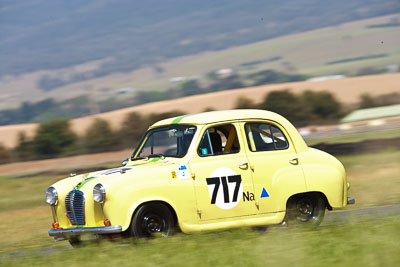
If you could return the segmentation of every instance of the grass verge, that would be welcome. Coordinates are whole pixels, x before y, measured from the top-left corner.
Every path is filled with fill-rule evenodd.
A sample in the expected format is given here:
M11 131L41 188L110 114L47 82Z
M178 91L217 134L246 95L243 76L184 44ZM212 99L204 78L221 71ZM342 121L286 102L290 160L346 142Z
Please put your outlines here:
M42 266L54 265L81 266L96 266L100 265L123 266L278 266L397 266L400 262L400 249L398 241L400 234L400 215L378 219L353 219L344 224L331 225L312 230L306 229L271 228L264 234L257 233L248 229L193 235L185 235L181 234L168 238L160 238L152 240L142 240L135 242L105 242L90 244L78 249L73 249L66 247L50 250L33 250L21 253L8 253L0 254L0 264L6 266L23 266L27 265Z
M47 187L63 177L59 176L43 176L19 178L15 176L5 176L0 178L0 229L2 236L0 240L0 250L5 251L17 251L32 246L49 247L55 244L52 238L48 237L47 230L50 228L52 220L50 209L44 202L44 193ZM349 181L351 185L349 195L356 197L356 204L348 207L347 209L355 209L363 207L400 203L400 164L400 151L386 151L381 153L346 156L339 157L346 169ZM186 246L186 244L172 244L178 251L181 246ZM264 256L270 255L268 250L264 250ZM66 245L68 242L60 242L59 245ZM180 237L184 241L186 237ZM214 247L210 247L211 252Z

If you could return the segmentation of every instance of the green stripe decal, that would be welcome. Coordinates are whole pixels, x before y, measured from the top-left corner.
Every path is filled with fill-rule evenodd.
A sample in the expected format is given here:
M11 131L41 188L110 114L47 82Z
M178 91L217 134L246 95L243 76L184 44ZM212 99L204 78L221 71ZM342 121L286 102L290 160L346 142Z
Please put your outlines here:
M184 115L179 117L178 117L173 120L171 124L179 124L180 121L188 115Z
M182 119L187 118L185 117L196 115L204 113L203 112L199 113L198 113L183 115L176 118L172 121L171 125L175 124L179 124L180 123Z
M160 160L162 158L158 157L153 158L152 160L145 162L132 165L129 166L137 166L147 164L150 162L156 162Z
M179 124L181 121L182 120L187 117L195 115L203 114L204 113L208 113L206 112L208 111L204 112L189 114L183 115L178 117L171 122L171 126L173 124Z
M74 187L74 190L79 190L88 182L96 178L97 177L89 177L91 178L87 178L83 181L79 183L79 184Z
M94 179L98 177L99 176L94 176L92 177L86 178L82 181L77 184L73 189L74 190L80 190L85 184ZM156 157L154 158L153 158L149 161L141 163L134 165L130 165L132 166L136 166L150 163L151 162L156 162L162 159L160 157ZM105 173L100 174L100 176L105 175L111 174L113 173L109 173L105 172ZM132 168L127 168L130 169Z
M158 157L156 157L152 159L151 162L156 162L160 160L162 158Z

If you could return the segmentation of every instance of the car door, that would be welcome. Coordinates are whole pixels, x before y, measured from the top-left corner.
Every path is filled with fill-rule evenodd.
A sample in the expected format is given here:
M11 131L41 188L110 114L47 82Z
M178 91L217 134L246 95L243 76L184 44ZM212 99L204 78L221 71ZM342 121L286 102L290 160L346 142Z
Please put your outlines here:
M253 191L253 185L252 176L244 148L244 139L242 138L238 123L233 123L215 124L204 127L197 148L189 163L192 174L194 174L194 184L198 208L198 213L201 220L208 220L251 215L256 213L256 208L254 199L250 199L243 198L243 194L248 194Z
M267 213L271 212L284 211L286 207L286 196L290 196L292 191L301 192L306 190L304 175L301 167L294 147L285 129L277 123L268 121L248 121L240 123L242 132L246 138L246 144L245 149L247 153L250 166L253 170L254 191L257 204L259 207L259 213Z

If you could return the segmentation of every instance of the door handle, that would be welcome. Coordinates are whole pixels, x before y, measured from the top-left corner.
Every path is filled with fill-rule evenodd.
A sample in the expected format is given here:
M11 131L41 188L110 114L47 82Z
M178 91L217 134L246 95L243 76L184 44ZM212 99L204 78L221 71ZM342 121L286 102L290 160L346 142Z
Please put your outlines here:
M299 161L298 162L298 158L294 158L290 160L289 163L293 165L298 165Z
M248 163L243 163L239 165L239 168L244 170L248 169Z

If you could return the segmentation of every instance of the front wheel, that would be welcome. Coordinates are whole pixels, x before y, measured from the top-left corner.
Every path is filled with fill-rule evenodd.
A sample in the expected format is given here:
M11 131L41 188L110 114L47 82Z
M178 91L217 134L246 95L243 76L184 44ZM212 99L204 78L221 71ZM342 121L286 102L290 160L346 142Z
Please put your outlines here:
M285 221L290 225L296 224L299 225L305 225L316 226L320 225L324 217L325 213L326 205L325 200L323 196L319 194L305 194L301 195L295 196L288 200Z
M68 240L71 246L75 248L82 246L82 242L80 236L73 236L68 239Z
M163 236L167 236L172 235L175 227L174 218L169 208L165 205L161 203L149 203L141 206L134 214L131 227L131 231L134 237L153 237L158 234L160 234Z

